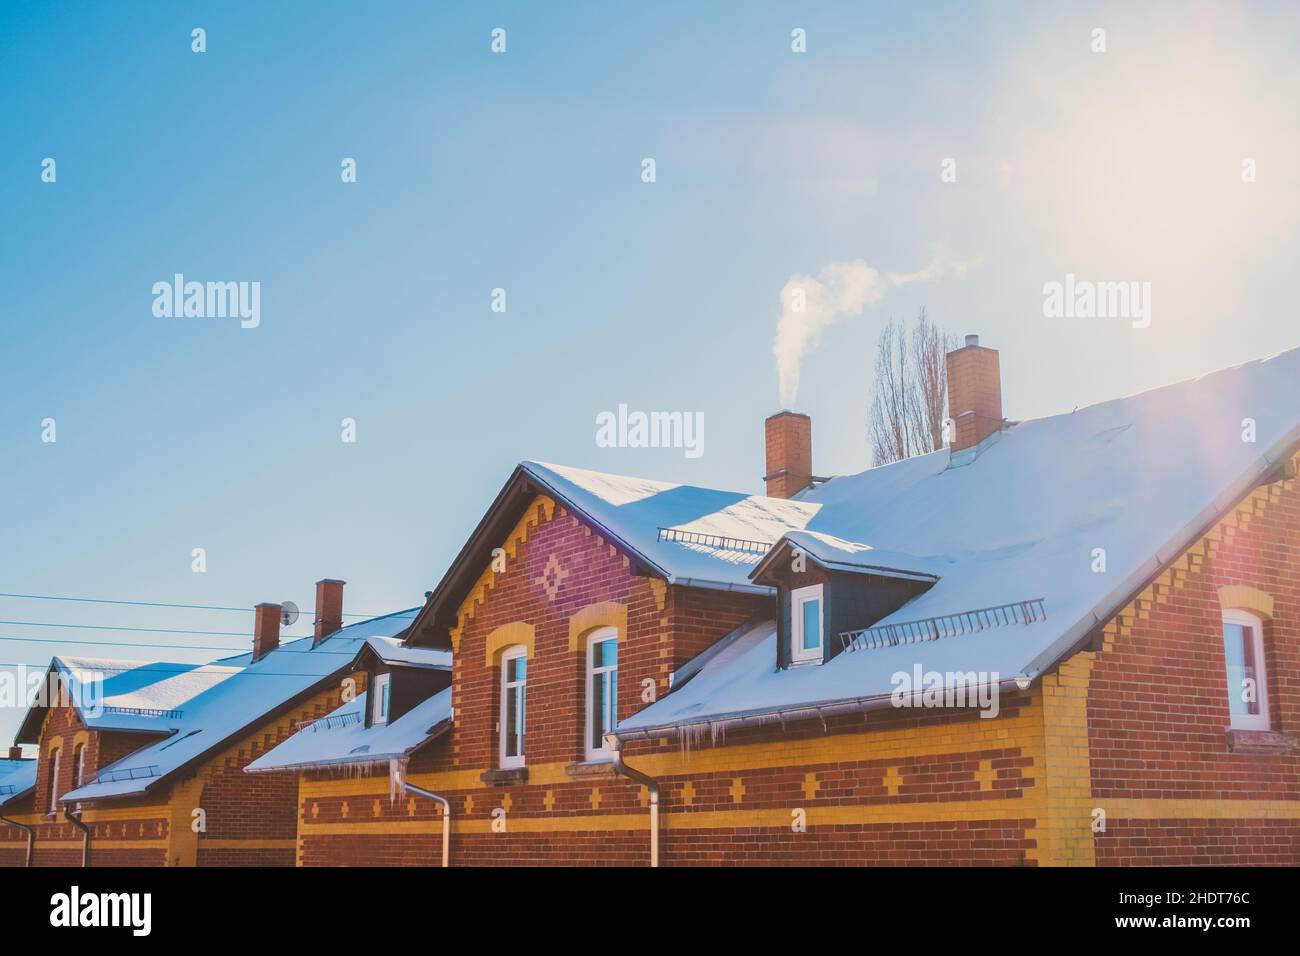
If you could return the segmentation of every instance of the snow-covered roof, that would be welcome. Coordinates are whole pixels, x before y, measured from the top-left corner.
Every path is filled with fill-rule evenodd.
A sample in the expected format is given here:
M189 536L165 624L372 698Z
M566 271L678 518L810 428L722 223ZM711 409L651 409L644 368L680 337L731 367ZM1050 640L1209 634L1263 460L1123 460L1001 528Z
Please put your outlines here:
M394 637L381 636L369 638L366 646L384 663L435 669L450 670L452 666L452 651L444 649L406 646L401 639Z
M889 695L892 674L921 665L924 670L998 672L1002 678L1034 678L1109 618L1148 580L1189 546L1227 509L1269 475L1300 445L1300 348L1188 381L1059 415L1015 424L957 463L945 450L824 482L799 495L803 528L896 555L913 556L938 575L937 583L878 623L882 627L1042 598L1043 618L963 635L841 653L824 665L775 671L774 629L755 631L710 661L693 680L621 723L621 732L804 704ZM646 525L656 522L653 491L640 498ZM1105 549L1105 572L1094 571L1096 549ZM695 524L709 524L708 516L696 515ZM682 555L681 568L696 560Z
M405 758L417 748L443 733L450 727L452 715L451 688L445 688L390 723L366 727L364 722L367 694L363 693L322 718L303 728L276 747L244 768L249 773L293 770Z
M750 582L749 575L769 547L786 532L804 527L819 508L804 502L635 478L610 475L578 468L527 461L520 464L523 469L655 566L671 583L769 593L770 589Z
M415 608L353 624L332 633L315 646L311 636L287 643L252 662L250 653L217 661L198 670L211 671L207 687L169 683L183 676L164 669L162 679L122 693L124 699L157 704L182 702L181 712L165 718L169 735L101 769L93 781L60 797L65 802L87 801L140 794L163 778L210 751L347 666L371 637L396 635L409 626ZM158 667L137 662L116 662L125 665L123 678ZM157 729L156 724L133 729Z
M103 730L145 731L167 733L178 726L180 710L193 698L239 673L240 667L223 664L190 664L62 655L52 658L52 665L62 680L69 700L88 729Z
M36 759L13 760L3 758L0 762L0 808L20 799L34 788L38 763Z
M851 541L823 532L808 530L788 531L751 573L751 578L759 576L761 566L776 558L783 551L782 544L801 551L827 569L933 581L952 562L943 558L922 558L915 555L883 549L859 542Z

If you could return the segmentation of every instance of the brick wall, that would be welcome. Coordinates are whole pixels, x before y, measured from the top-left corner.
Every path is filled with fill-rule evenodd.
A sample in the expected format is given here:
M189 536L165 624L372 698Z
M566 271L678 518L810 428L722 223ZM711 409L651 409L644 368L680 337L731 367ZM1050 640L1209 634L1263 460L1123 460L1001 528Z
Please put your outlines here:
M1096 806L1106 812L1106 830L1093 838L1098 864L1300 864L1300 753L1234 753L1227 739L1229 720L1221 618L1224 588L1254 591L1272 601L1265 621L1265 649L1272 728L1293 736L1300 732L1300 487L1292 479L1260 488L1184 555L1107 628L1105 645L1092 670L1087 703L1092 790Z
M506 570L486 573L464 605L453 640L456 650L453 678L454 731L412 758L407 779L451 800L453 819L452 865L644 865L648 860L648 794L637 784L582 765L586 629L620 619L619 715L624 719L667 688L668 674L751 617L775 612L771 598L672 587L633 573L631 559L583 520L540 498L504 543ZM1034 862L1035 766L1042 762L1042 721L1034 694L1004 701L1002 718L892 710L854 717L738 731L718 743L653 741L629 747L628 761L662 781L662 860L663 865L773 863L971 863L1020 865ZM430 801L414 796L390 800L385 767L370 775L323 771L306 774L299 790L299 853L303 865L437 864L441 844L441 814ZM492 654L518 641L530 641L526 785L488 786L480 775L496 766L500 671Z

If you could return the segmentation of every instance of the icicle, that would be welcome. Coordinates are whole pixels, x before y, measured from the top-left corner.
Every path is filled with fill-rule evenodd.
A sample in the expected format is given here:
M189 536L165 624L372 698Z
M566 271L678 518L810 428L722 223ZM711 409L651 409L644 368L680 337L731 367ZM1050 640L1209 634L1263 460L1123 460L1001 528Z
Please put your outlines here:
M396 804L399 794L404 792L404 785L407 761L403 758L389 760L390 806Z

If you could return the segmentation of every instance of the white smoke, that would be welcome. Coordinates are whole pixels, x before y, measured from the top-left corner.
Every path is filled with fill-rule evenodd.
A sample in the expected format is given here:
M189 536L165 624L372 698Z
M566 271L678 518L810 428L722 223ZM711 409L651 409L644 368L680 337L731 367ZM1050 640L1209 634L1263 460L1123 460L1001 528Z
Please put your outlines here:
M921 270L909 273L881 273L860 259L847 262L834 262L824 266L817 277L800 274L791 275L780 294L781 308L773 349L778 369L781 407L792 408L799 387L801 363L805 355L817 346L822 331L842 316L860 314L865 307L878 302L889 288L941 278L949 268L939 254ZM963 275L978 260L950 264L954 272Z

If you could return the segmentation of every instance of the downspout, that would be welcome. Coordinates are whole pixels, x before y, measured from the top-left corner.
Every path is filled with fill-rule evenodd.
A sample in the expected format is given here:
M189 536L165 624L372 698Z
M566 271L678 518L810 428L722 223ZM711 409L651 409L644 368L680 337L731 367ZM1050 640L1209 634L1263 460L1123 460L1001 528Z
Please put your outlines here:
M64 807L63 811L65 818L83 831L83 844L82 867L89 867L91 860L91 832L89 828L80 818L80 810L74 811Z
M8 824L19 828L27 832L27 844L24 867L31 867L34 848L34 827L0 815L0 823Z
M448 800L443 797L411 784L403 780L401 785L405 791L430 799L440 804L443 809L442 844L442 855L441 866L446 869L449 865L450 833L450 826L451 808Z
M611 753L616 773L646 787L649 794L650 834L650 866L656 869L659 865L659 803L660 789L658 781L642 772L625 764L622 759L617 738L612 735L606 735L604 741Z

